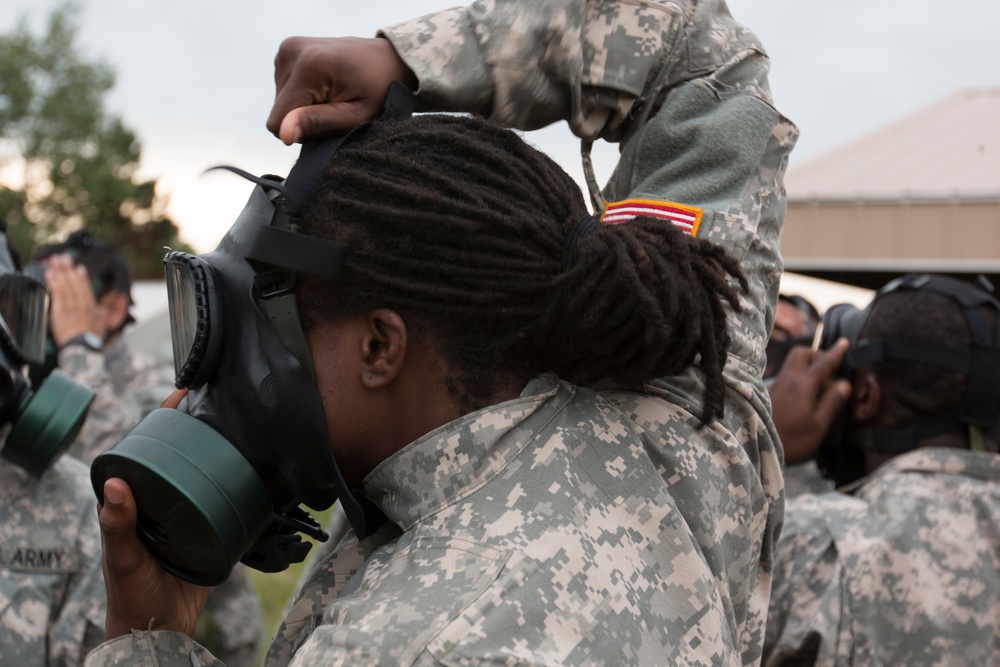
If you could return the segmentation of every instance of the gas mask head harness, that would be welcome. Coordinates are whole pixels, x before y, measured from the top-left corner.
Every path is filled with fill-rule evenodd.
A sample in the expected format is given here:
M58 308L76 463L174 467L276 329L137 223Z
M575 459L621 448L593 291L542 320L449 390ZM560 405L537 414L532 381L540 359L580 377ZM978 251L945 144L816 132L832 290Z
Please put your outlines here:
M364 124L343 137L306 142L286 180L273 176L258 177L226 167L257 183L243 211L213 252L197 256L171 251L164 257L177 387L190 390L180 410L156 409L140 422L114 447L96 458L90 471L97 498L103 502L103 483L113 476L128 482L138 504L138 535L167 571L195 584L215 585L224 581L237 561L262 571L278 571L304 559L311 545L297 533L325 540L321 526L298 505L321 511L339 500L356 534L362 538L380 526L385 516L357 490L349 489L331 452L323 406L314 384L311 357L299 319L294 288L297 274L309 274L334 282L340 276L348 248L297 232L297 221L337 149L367 131ZM381 119L409 117L413 108L413 94L401 84L392 85Z
M817 461L823 473L841 487L866 475L863 450L871 450L894 455L915 449L919 442L938 435L968 430L973 448L985 434L995 438L1000 419L1000 325L1000 303L992 295L992 286L983 278L973 284L951 278L926 274L909 274L889 282L879 290L866 308L860 310L848 304L834 305L824 313L819 348L828 350L841 336L851 341L838 375L849 380L855 370L881 362L909 362L933 366L966 375L967 386L964 398L958 406L939 415L917 417L886 427L848 428L848 407L844 409L829 430L818 451ZM874 305L885 296L903 290L927 290L949 297L961 308L971 334L971 347L960 349L937 343L897 338L864 339L862 335ZM993 334L983 312L984 308L993 311L997 318L996 330Z
M56 370L34 387L28 377L28 367L44 361L49 299L44 282L39 277L16 271L4 230L0 234L0 434L0 456L38 477L63 453L76 437L85 420L95 392L75 383L66 373Z

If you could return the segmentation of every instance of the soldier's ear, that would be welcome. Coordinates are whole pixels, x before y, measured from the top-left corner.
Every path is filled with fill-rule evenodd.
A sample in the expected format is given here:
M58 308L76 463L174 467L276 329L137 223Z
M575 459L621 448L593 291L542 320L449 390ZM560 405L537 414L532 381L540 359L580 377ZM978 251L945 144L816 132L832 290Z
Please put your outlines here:
M879 381L872 368L863 368L855 371L853 379L853 388L851 400L851 410L853 419L860 424L870 423L878 417L883 407L883 392Z
M129 303L129 295L113 289L99 299L99 304L103 313L104 323L107 331L111 332L119 330L125 323L128 317Z
M404 320L397 312L383 308L370 311L365 318L366 332L363 343L364 366L363 381L366 387L373 389L385 387L397 378L402 369L407 355L408 341L408 331Z

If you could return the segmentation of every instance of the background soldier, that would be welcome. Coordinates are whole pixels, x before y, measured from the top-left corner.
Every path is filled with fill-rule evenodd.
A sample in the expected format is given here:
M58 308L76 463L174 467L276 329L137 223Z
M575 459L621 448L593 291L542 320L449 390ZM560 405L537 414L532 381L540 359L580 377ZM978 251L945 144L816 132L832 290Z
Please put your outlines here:
M790 499L775 559L774 582L768 620L764 665L803 664L983 665L1000 663L1000 463L996 438L1000 415L1000 343L996 331L1000 305L990 294L974 285L939 276L907 276L884 287L865 311L836 306L823 318L831 339L844 335L838 346L853 345L846 358L852 389L847 411L828 428L817 425L820 468L842 487L836 492ZM774 408L793 416L797 405L810 406L790 398ZM824 370L836 377L836 364Z
M59 447L48 448L42 438L31 438L21 443L28 449L38 446L39 463L26 466L16 463L8 445L12 444L12 422L26 418L32 404L23 405L26 394L17 395L16 385L26 386L28 379L22 376L23 360L13 344L24 319L0 316L0 363L3 367L3 390L0 394L0 567L0 663L7 665L80 665L89 650L103 641L105 628L105 593L101 569L101 542L87 467L67 456L57 457ZM15 301L24 308L29 299L9 290L8 278L17 273L4 233L0 233L0 293L4 311ZM55 411L37 423L82 419L92 395L84 390L86 397L80 407L83 412L70 417ZM38 353L42 353L45 333L42 319L37 331ZM66 424L64 447L72 436L72 425ZM44 299L37 303L44 313ZM44 293L41 282L36 285Z

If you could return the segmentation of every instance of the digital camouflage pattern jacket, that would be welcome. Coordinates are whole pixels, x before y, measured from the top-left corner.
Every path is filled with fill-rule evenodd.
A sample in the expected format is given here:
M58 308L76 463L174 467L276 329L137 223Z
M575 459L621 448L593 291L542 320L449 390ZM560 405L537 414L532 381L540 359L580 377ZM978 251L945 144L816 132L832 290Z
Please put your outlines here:
M38 480L6 460L0 460L0 664L21 667L80 665L88 651L104 641L105 617L105 592L101 562L101 540L96 511L96 504L86 468L77 460L64 456L56 460Z
M1000 665L1000 454L953 449L921 449L894 458L857 483L850 494L837 492L796 498L788 501L785 524L775 557L775 579L768 620L765 665Z

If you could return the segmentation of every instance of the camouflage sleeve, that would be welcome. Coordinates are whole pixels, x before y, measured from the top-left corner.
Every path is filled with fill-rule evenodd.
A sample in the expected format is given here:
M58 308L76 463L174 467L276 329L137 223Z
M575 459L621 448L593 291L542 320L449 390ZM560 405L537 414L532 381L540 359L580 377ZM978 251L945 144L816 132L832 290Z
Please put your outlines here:
M662 2L635 4L573 0L537 0L528 5L522 0L479 0L469 5L440 12L383 29L380 34L390 40L420 81L419 102L426 109L474 112L515 128L534 129L566 119L576 135L585 138L619 138L649 77L674 53L683 36L684 19L676 3Z
M380 34L388 38L420 81L418 100L427 109L477 112L513 128L532 129L566 119L574 133L585 139L600 137L622 143L622 158L603 196L607 201L644 198L677 202L697 210L700 222L692 232L722 244L741 260L752 286L744 316L733 324L738 340L733 350L751 372L763 359L763 345L770 330L780 265L777 242L785 210L783 178L787 157L798 135L797 128L773 108L767 81L769 59L755 35L732 18L723 0L692 2L586 2L582 0L480 0L465 7L454 8L383 29Z
M762 664L766 666L828 664L823 658L832 660L838 651L838 631L849 625L842 617L843 598L847 593L842 565L835 540L826 520L827 514L839 511L835 505L858 503L854 499L838 494L822 494L798 498L788 502L784 527L774 555L775 565L767 621Z
M72 377L79 384L95 391L96 395L89 409L86 420L80 432L68 451L70 455L89 465L97 455L112 447L139 419L138 411L127 398L119 395L106 368L104 356L101 352L93 351L75 345L60 350L58 357L58 366Z

